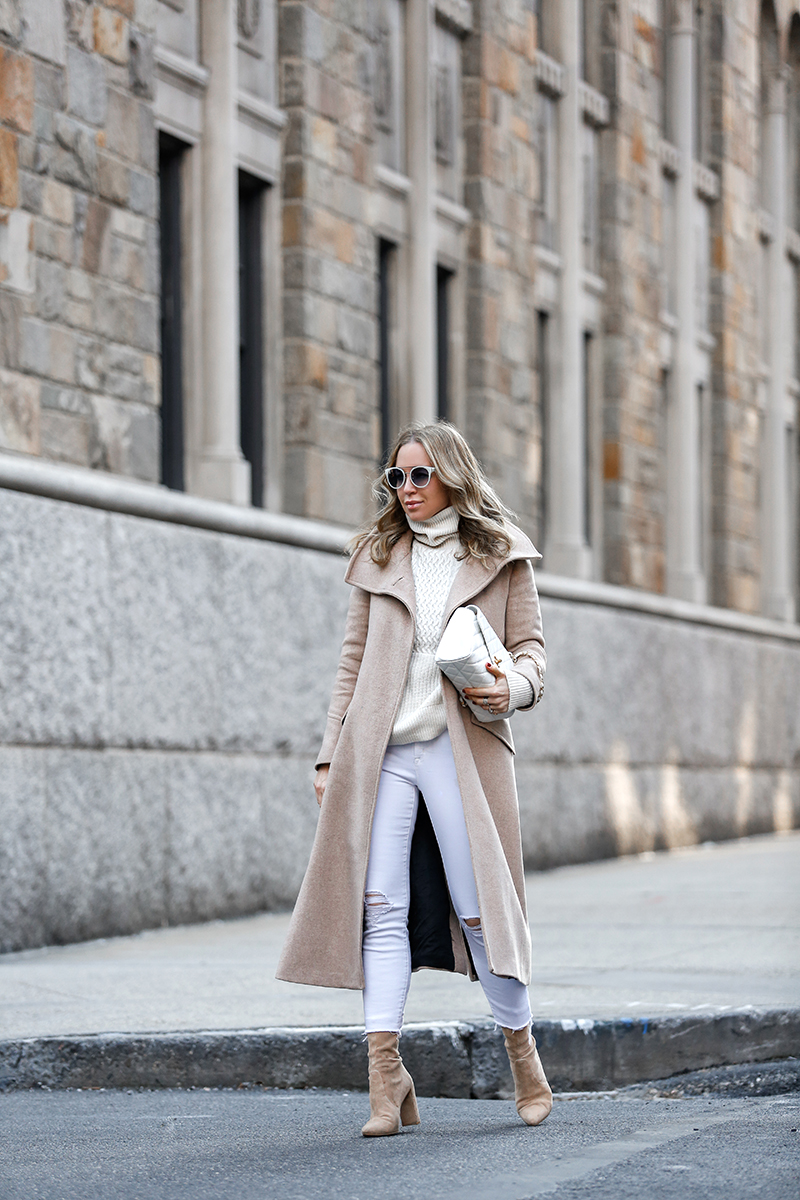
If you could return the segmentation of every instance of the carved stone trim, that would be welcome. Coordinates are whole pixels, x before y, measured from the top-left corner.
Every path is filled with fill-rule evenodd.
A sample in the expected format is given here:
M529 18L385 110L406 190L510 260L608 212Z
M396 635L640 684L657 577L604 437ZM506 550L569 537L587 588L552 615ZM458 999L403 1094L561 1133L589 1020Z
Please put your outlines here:
M719 196L720 190L719 177L716 172L696 161L693 164L693 184L698 197L708 201L715 201Z
M440 23L459 36L465 36L473 30L473 16L471 0L436 0L435 8L436 16Z
M537 82L539 89L556 98L562 96L565 91L565 73L562 65L542 52L536 50L535 69Z
M585 120L596 127L603 127L609 124L610 110L609 101L603 94L583 81L579 85L579 94L581 107Z
M394 126L393 101L393 72L391 32L387 25L382 22L378 29L375 54L374 89L374 103L377 127L390 133Z
M251 40L257 35L259 29L261 17L261 0L238 0L238 29L241 36L246 39Z
M156 45L154 54L157 74L160 79L190 94L202 95L208 83L209 73L205 67L163 46Z
M455 121L454 100L453 93L454 83L452 71L448 64L438 63L434 69L434 135L436 158L438 162L446 166L450 166L454 163Z
M662 138L659 143L659 158L663 172L673 178L679 174L680 166L680 156L677 147L672 143Z

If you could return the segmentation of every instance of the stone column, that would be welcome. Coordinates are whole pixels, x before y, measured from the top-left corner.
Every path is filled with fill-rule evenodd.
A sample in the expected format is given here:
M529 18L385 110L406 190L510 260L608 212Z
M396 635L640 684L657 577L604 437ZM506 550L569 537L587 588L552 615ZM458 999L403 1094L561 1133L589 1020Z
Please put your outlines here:
M551 408L549 525L546 548L546 567L549 572L589 579L592 569L591 552L585 538L585 441L583 328L581 319L582 273L581 205L583 192L581 147L580 60L580 25L579 0L563 0L559 10L560 45L566 88L558 107L559 219L559 249L562 262L560 324L560 386L555 389L557 401Z
M436 413L436 374L435 338L436 332L434 194L435 185L430 75L433 58L433 0L407 0L407 92L409 176L412 184L409 202L409 272L410 276L409 339L411 393L411 410L415 420L434 421Z
M668 417L667 590L670 595L697 602L705 602L706 588L701 559L701 533L700 422L696 381L695 261L693 153L694 145L694 52L693 5L690 0L681 0L675 5L676 19L670 30L671 79L670 110L671 137L678 151L678 175L676 183L676 315L678 323L675 341L674 366Z
M770 81L762 169L767 172L769 181L767 190L773 225L768 251L768 312L761 317L768 320L768 347L769 385L764 419L761 470L762 521L762 607L764 615L781 620L794 620L794 603L791 595L789 493L787 473L786 426L789 338L786 324L787 142L787 73L783 67L780 74Z
M202 55L210 74L204 100L204 125L202 145L202 261L203 401L200 455L196 477L199 492L208 497L244 505L250 503L250 467L241 454L239 420L238 214L237 145L237 32L235 0L204 0L200 6Z

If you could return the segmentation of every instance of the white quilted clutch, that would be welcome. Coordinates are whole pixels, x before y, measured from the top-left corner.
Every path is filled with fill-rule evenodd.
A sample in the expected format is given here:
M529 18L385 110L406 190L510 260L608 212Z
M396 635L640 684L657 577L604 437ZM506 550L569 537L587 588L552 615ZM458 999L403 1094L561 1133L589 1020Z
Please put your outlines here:
M463 687L483 687L492 685L496 680L486 668L486 663L491 662L506 674L514 667L511 657L481 610L475 605L466 605L455 610L447 624L439 644L436 655L437 666L450 680L461 694ZM511 710L504 713L489 713L487 709L461 696L463 702L470 708L480 722L487 723L509 717Z

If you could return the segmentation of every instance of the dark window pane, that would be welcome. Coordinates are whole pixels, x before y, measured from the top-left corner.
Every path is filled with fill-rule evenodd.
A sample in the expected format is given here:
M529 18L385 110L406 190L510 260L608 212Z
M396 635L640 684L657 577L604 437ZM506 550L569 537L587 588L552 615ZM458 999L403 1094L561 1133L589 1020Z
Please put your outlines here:
M263 507L264 499L264 344L262 216L265 184L241 171L239 177L239 302L240 324L240 440L242 453L251 466L251 503L257 507Z
M450 419L450 395L451 381L450 374L450 284L454 272L438 265L437 270L437 418L442 419Z
M391 281L395 248L393 244L383 239L378 240L378 303L379 399L381 449L382 461L385 461L396 432L393 416L391 388Z
M542 546L547 542L548 502L550 484L549 473L550 401L551 390L549 348L549 316L547 312L537 311L537 366L538 370L541 435L539 493L539 516L538 537Z
M181 237L181 188L182 158L188 147L175 138L162 133L159 140L160 232L161 303L160 308L161 372L161 478L164 485L177 490L184 490L184 434L182 352L182 308L181 285L182 256Z

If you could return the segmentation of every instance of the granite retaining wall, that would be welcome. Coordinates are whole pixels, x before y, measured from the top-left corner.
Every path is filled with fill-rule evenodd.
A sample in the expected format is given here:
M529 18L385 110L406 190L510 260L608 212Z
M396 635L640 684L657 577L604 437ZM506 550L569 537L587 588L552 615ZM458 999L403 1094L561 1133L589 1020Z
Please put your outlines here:
M307 859L318 813L310 781L342 635L347 601L343 561L338 555L0 490L0 950L85 939L292 905ZM523 838L527 866L541 867L800 826L800 642L622 608L542 595L549 660L546 695L540 709L514 718Z

